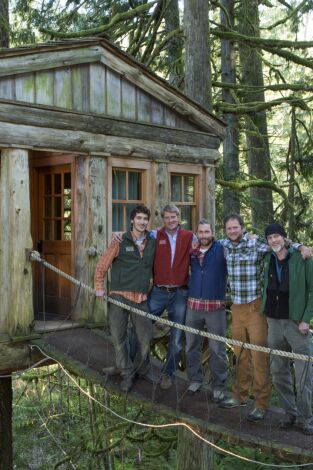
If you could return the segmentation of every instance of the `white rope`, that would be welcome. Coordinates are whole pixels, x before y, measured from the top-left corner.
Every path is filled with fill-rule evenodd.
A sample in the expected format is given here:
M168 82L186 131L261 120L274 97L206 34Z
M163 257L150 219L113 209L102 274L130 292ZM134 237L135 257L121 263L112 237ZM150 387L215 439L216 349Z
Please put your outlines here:
M173 327L214 340L226 343L244 349L248 349L265 353L284 357L292 359L307 361L313 362L313 356L312 356L273 349L263 346L247 343L217 335L174 322L164 318L161 318L157 316L128 305L114 298L104 295L104 299L108 300L111 303L131 312L150 319L157 322L165 324L171 327ZM31 251L29 257L31 261L36 261L78 286L89 292L91 294L95 295L96 293L95 289L69 275L41 258L39 252L35 251Z

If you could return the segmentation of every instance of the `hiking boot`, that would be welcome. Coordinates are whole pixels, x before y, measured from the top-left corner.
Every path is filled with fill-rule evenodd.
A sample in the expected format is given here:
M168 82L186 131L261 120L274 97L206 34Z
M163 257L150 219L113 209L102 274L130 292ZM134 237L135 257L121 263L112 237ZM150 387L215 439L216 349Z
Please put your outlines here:
M248 421L253 422L257 422L263 420L266 414L266 410L264 409L259 408L255 408L248 414L247 419Z
M296 421L296 417L295 415L287 414L286 417L282 418L279 422L279 428L282 429L288 429L292 427L295 423Z
M313 423L299 423L297 426L304 434L309 435L313 435Z
M132 376L124 376L120 384L120 390L126 393L130 391L134 384L134 377Z
M160 380L159 384L161 389L166 390L170 388L171 388L172 384L172 379L170 375L166 374L162 374Z
M227 409L242 406L246 406L247 402L242 402L239 400L233 397L228 396L224 396L226 397L218 402L218 406L222 407Z
M192 393L193 394L200 390L200 389L202 385L202 383L200 382L192 382L189 386L187 390L188 393Z
M214 389L213 392L213 400L215 403L219 403L226 399L227 398L227 394L225 390L218 389ZM230 398L229 395L228 398Z

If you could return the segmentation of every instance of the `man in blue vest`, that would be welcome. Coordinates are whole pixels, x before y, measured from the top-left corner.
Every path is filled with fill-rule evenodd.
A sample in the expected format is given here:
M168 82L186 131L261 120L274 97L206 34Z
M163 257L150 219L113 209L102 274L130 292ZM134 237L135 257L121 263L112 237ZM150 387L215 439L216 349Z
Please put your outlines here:
M226 337L226 318L225 303L226 277L227 273L223 247L219 242L214 239L211 225L207 220L201 219L198 224L196 235L199 243L198 248L192 250L190 258L191 273L189 280L189 293L187 307L186 325L201 331L206 324L207 332ZM213 400L218 401L225 397L225 385L228 367L225 343L209 339L209 351L210 355L209 362ZM188 377L191 382L188 391L193 393L199 390L203 381L202 358L202 352L203 336L186 332L186 350L187 372Z

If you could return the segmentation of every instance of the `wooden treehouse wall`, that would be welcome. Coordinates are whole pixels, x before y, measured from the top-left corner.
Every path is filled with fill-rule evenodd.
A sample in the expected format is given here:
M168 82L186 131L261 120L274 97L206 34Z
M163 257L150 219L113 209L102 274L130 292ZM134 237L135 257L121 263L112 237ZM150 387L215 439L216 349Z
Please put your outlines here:
M99 63L93 63L64 67L46 71L39 71L0 78L0 98L51 106L89 113L93 113L143 122L187 129L195 129L195 127L168 107L107 66Z

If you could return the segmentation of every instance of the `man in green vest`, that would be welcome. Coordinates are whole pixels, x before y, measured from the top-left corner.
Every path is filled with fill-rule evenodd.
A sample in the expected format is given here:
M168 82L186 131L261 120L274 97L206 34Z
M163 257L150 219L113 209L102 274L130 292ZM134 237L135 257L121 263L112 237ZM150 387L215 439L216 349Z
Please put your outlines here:
M148 312L147 301L147 296L150 286L156 241L146 229L150 218L150 210L141 204L134 208L130 214L131 230L124 233L120 244L112 243L101 257L97 265L95 275L96 298L103 299L104 291L104 278L111 266L111 282L109 295L119 301ZM120 306L111 303L109 311L109 324L116 355L116 364L122 375L121 390L127 392L132 388L136 374L140 375L148 380L153 381L149 356L150 346L150 340L152 339L153 329L151 320L129 311ZM138 341L136 356L132 360L127 345L127 330L129 315L133 323Z

